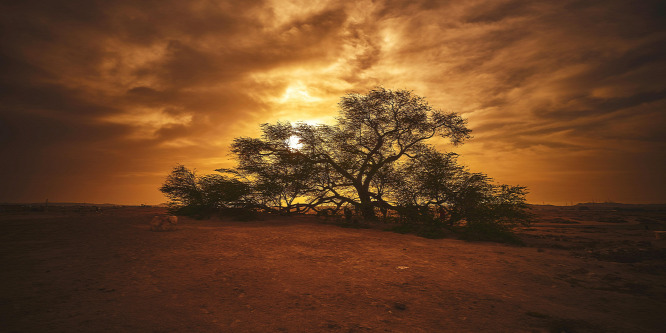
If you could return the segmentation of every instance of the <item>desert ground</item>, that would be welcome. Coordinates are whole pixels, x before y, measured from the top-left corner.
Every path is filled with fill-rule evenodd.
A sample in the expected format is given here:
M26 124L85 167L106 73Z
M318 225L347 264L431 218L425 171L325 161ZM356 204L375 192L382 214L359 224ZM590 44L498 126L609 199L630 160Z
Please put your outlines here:
M203 220L180 218L176 230L165 232L149 231L153 215L166 212L164 208L142 207L74 207L37 211L5 210L0 213L0 297L1 331L8 332L663 332L666 327L666 241L655 238L655 231L666 230L666 207L594 205L582 207L535 206L536 224L516 230L526 246L484 242L467 242L453 238L431 239L385 231L381 224L370 228L345 228L319 218L267 216L258 221L243 222L222 218Z

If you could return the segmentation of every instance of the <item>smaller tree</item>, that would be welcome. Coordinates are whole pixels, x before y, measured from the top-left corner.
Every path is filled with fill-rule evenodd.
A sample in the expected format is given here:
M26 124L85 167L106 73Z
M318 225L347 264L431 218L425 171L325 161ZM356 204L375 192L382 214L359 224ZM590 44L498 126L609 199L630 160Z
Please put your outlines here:
M250 193L250 189L248 185L238 180L221 175L213 174L201 176L197 176L194 170L187 169L184 165L177 165L167 177L164 184L160 187L160 191L166 195L169 199L169 205L172 211L179 214L201 217L209 214L213 211L223 208L229 208L243 206L246 204L246 196Z
M247 198L250 192L250 186L247 184L237 179L227 177L217 174L210 174L198 178L198 183L203 195L205 206L213 208L240 208L248 205L249 201Z
M169 200L169 205L172 207L182 207L199 206L203 204L203 195L197 183L197 178L194 171L188 169L183 165L177 165L167 177L164 184L159 189Z
M494 184L493 180L483 173L473 173L457 163L457 155L452 153L445 154L426 146L422 148L416 156L398 168L398 173L403 176L392 183L393 200L396 206L403 210L405 214L414 215L413 219L430 222L449 227L462 227L475 232L507 232L515 226L529 223L531 215L526 211L527 205L525 201L526 187ZM435 220L435 214L439 215Z

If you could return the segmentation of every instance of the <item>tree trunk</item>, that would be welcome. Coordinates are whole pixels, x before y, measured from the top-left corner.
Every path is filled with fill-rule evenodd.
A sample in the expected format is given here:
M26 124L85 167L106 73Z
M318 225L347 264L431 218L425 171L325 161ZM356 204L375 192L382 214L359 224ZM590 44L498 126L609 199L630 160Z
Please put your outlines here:
M370 204L366 204L368 205L362 205L361 207L361 211L363 216L365 220L372 221L378 220L375 214L374 208L375 207Z
M377 218L375 214L374 207L372 204L371 199L369 193L365 192L367 193L360 194L359 197L361 203L360 207L361 213L364 219L369 221L373 221L377 220Z

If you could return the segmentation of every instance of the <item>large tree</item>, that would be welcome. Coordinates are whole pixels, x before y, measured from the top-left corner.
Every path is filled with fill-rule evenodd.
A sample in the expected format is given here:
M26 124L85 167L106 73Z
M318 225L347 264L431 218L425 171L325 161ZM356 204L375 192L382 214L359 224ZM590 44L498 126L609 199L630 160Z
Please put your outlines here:
M364 95L355 93L344 96L339 104L340 110L335 125L312 125L298 122L295 126L285 123L262 125L263 138L237 138L231 147L242 163L262 160L269 156L279 156L287 154L299 154L319 175L312 177L316 182L311 189L316 189L316 195L310 198L310 204L334 203L350 204L358 208L366 219L375 219L375 207L391 208L396 206L385 199L385 188L396 175L397 166L405 161L417 158L427 147L427 141L436 136L447 138L454 144L459 144L469 137L470 130L466 126L465 120L455 113L446 113L433 109L424 99L405 90L394 91L382 88L377 88ZM297 150L289 146L288 141L298 140L300 146Z

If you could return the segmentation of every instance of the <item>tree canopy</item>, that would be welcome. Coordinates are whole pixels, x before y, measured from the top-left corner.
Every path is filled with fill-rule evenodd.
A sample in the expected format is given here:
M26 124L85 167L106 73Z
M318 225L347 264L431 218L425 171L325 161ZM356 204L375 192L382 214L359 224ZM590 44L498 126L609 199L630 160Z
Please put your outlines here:
M427 148L426 141L436 136L447 138L455 144L459 144L469 137L470 130L465 126L465 121L455 113L445 113L433 109L424 99L404 90L393 91L378 87L365 95L351 94L344 96L339 104L340 112L335 125L312 125L304 123L262 124L263 137L259 138L236 138L231 149L238 157L240 168L245 169L247 165L256 165L258 160L271 156L297 155L311 166L310 170L324 173L315 178L315 194L311 203L348 203L358 208L366 219L375 219L374 207L390 208L394 206L385 197L386 186L391 174L395 174L402 159L414 159ZM295 136L301 146L296 151L286 143Z
M230 149L238 163L235 169L219 169L225 176L216 181L229 186L226 182L233 180L246 185L247 194L244 198L254 206L268 210L285 212L331 208L352 207L367 220L376 220L378 211L385 215L389 211L408 218L447 225L492 223L499 226L509 226L527 220L524 187L495 184L485 174L472 172L457 163L457 155L451 152L439 152L430 142L433 137L447 138L455 147L470 138L470 130L462 117L453 112L443 112L430 106L425 99L405 90L391 90L379 87L364 94L352 93L342 97L339 106L339 113L334 124L317 124L280 122L261 125L262 134L259 138L241 137L234 139ZM192 190L192 176L180 170L175 170L166 183L178 179L185 187L163 186L162 191L170 195L184 199L182 203L199 200L200 194ZM238 199L220 197L219 200ZM298 147L294 147L293 142L298 142Z

